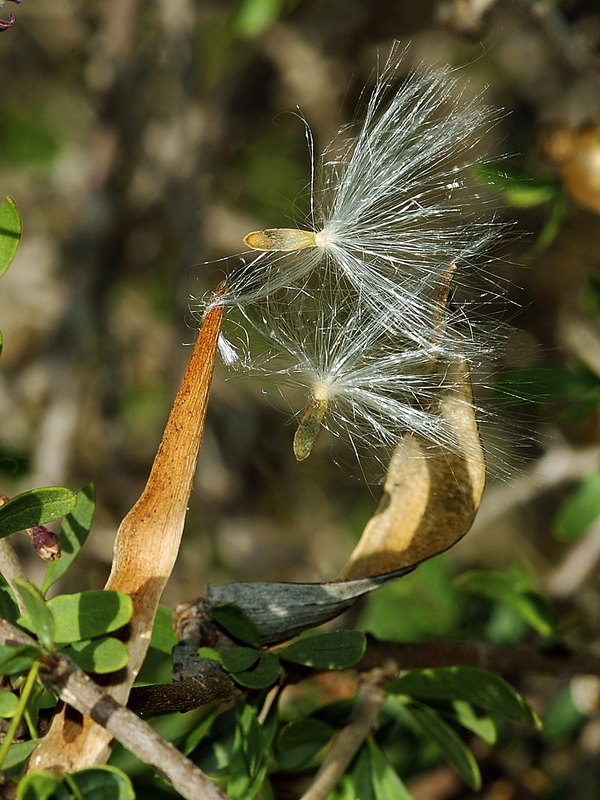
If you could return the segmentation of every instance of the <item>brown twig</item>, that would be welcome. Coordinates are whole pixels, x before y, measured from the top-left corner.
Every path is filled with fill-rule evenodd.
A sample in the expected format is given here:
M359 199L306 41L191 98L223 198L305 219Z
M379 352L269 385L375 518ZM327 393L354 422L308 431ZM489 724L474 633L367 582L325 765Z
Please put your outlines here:
M188 800L227 800L227 796L210 781L207 776L179 752L175 747L160 736L147 724L117 702L69 659L63 655L54 654L44 657L38 677L43 685L66 704L101 726L111 738L115 738L139 758L166 777L177 791ZM4 620L0 619L0 643L11 646L37 645L36 641ZM60 761L59 753L56 761Z
M346 771L352 760L366 739L376 727L378 717L385 695L380 685L390 680L391 675L386 671L377 669L366 676L358 690L357 701L349 722L342 730L335 740L309 789L304 794L300 800L325 800L341 777Z
M486 644L442 643L424 643L410 644L379 641L368 635L366 653L355 668L361 675L377 668L385 668L391 675L403 670L433 668L452 666L474 666L500 674L539 675L566 677L577 675L600 675L600 655L588 652L561 650L546 652L526 645L504 646ZM131 693L129 707L139 713L150 713L160 711L187 711L217 700L230 699L240 694L239 687L227 676L217 677L208 660L203 659L201 671L196 677L174 683L135 688ZM319 670L287 664L283 684L291 685L318 674Z
M130 657L122 679L106 689L119 702L126 702L131 685L140 668L148 648L155 614L164 587L172 571L178 552L201 440L223 308L216 304L208 313L199 334L173 407L146 486L139 500L122 522L115 538L112 569L105 588L127 593L132 597L134 610L124 641L128 648ZM69 771L104 761L108 755L111 736L106 730L95 725L90 718L73 720L64 709L54 719L47 735L31 757L29 769L46 769L58 766Z

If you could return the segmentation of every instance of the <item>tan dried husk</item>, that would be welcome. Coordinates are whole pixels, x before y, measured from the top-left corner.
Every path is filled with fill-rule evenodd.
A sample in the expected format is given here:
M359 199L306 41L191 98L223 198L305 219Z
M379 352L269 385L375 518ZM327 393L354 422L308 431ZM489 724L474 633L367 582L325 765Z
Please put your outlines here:
M461 359L449 367L447 385L440 398L440 413L449 423L457 446L453 449L432 443L412 434L406 434L396 448L389 464L383 495L376 510L366 526L361 538L340 575L340 579L347 580L384 574L417 564L451 547L465 535L471 526L480 503L485 483L485 461L477 424L468 365Z

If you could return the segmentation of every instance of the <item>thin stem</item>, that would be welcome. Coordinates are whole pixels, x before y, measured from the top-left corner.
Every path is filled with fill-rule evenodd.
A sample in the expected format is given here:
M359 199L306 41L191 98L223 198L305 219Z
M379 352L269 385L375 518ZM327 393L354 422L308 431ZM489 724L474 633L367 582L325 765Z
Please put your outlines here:
M21 692L18 705L0 749L0 768L3 763L16 735L17 729L20 723L24 713L36 680L40 667L40 663L35 660L30 669L27 678Z

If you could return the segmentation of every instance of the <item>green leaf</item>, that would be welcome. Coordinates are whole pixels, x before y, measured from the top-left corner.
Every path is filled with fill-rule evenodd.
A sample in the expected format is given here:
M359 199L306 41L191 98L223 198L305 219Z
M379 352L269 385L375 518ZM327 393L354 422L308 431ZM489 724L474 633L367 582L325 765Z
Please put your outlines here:
M476 667L461 667L455 666L421 670L410 670L393 681L386 687L386 691L396 694L403 694L421 699L434 700L464 700L487 710L497 712L520 722L540 727L539 719L525 700L505 681L495 674Z
M282 0L239 0L238 7L232 22L232 29L236 35L242 38L252 38L257 36L273 24L282 13L286 7L292 7L298 1Z
M557 538L563 541L570 542L577 540L587 532L600 515L600 468L588 475L570 495L559 509L554 520L554 531Z
M3 689L0 692L0 717L7 718L14 716L19 703L19 698L11 691Z
M526 622L543 636L547 636L553 632L557 623L557 618L554 609L546 598L527 589L518 587L509 577L486 570L476 570L457 577L456 585L464 591L490 598L513 608Z
M261 689L269 687L279 678L280 672L280 668L279 659L271 651L267 651L262 654L257 667L252 670L236 672L230 675L238 684L250 689Z
M479 180L502 191L508 203L516 207L523 208L536 206L549 201L561 190L560 182L554 178L533 178L501 164L495 163L486 163L477 166L476 173Z
M406 787L384 754L379 748L371 736L369 737L357 756L352 772L354 797L364 800L413 800Z
M471 789L478 791L481 787L481 774L472 753L457 735L435 710L428 706L413 701L408 706L408 710L413 716L424 733L436 742L443 756L456 770L462 779Z
M75 496L70 490L60 487L46 487L25 492L14 497L0 507L0 539L27 528L45 524L62 516L73 510L77 501Z
M274 754L281 767L286 770L294 770L307 766L311 761L337 732L332 726L312 717L307 717L301 720L287 724L282 730L277 740L274 750Z
M16 796L16 800L48 800L53 794L62 782L62 778L49 772L33 771L25 775L19 782Z
M220 652L220 661L222 666L227 672L234 673L250 669L259 659L260 653L257 649L246 647L236 647Z
M258 721L256 709L250 704L242 701L236 701L236 728L229 770L230 775L226 791L231 800L253 800L258 792L266 777L269 758L269 749L264 739L262 727Z
M131 781L125 773L115 767L109 765L92 767L71 773L70 778L80 792L81 797L87 800L135 800L135 795ZM68 794L68 800L72 798L72 794Z
M100 766L80 770L65 776L56 776L48 772L29 772L19 783L19 788L17 794L17 800L50 800L84 800L136 800L131 782L127 776L120 770L112 766Z
M165 606L159 604L154 621L150 645L153 648L165 654L171 655L172 650L178 640L177 636L173 627L173 611Z
M14 579L15 586L19 593L28 612L26 616L20 619L19 623L34 633L44 647L51 649L54 641L54 621L53 616L44 599L37 588L29 582L18 579Z
M64 575L78 555L89 534L93 521L95 509L95 494L93 484L88 484L76 493L76 506L63 520L58 536L60 541L62 554L60 559L48 563L41 588L42 594L46 595L49 588Z
M481 713L477 713L471 704L465 701L461 701L457 700L452 703L452 718L459 724L479 737L489 745L495 744L497 740L497 729L493 719L489 715Z
M103 637L98 639L77 641L61 649L63 653L74 660L82 670L102 674L113 672L122 668L128 663L129 655L127 648L123 642L113 637Z
M366 639L364 633L357 631L338 631L327 633L304 637L283 648L274 651L280 658L317 669L334 669L338 670L350 668L356 664L364 654L366 646Z
M121 592L96 590L92 590L73 594L57 596L48 601L48 607L51 611L55 621L55 642L63 644L96 637L116 630L129 622L133 612L133 604L130 596Z
M504 373L494 384L494 391L496 395L506 401L543 403L573 401L580 403L583 399L600 403L600 379L596 374L584 366L573 369L558 365L541 365Z
M185 756L189 756L204 739L210 734L212 726L216 719L218 714L220 703L216 702L212 708L209 708L206 714L186 736L183 743L178 747Z
M260 640L258 631L255 623L240 607L233 603L225 602L213 604L211 611L214 620L229 634L234 638L246 644L256 647L260 647Z
M0 574L0 618L4 619L12 624L16 623L20 616L20 612L19 607L11 587L2 574Z
M13 743L10 748L6 757L3 762L2 768L5 772L12 769L17 766L22 765L29 756L33 750L40 742L36 740L28 740L30 741Z
M34 662L38 660L42 654L40 650L32 645L28 645L17 647L13 647L0 645L0 674L7 675L14 675L26 672L30 669Z
M7 270L15 256L21 238L22 230L22 223L20 214L14 199L7 195L4 200L0 205L0 277Z

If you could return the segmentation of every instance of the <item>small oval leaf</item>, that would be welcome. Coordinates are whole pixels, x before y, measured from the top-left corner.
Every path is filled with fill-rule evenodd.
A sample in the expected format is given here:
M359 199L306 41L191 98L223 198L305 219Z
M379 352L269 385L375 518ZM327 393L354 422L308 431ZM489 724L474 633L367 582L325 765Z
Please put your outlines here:
M48 800L55 792L59 787L63 780L61 777L46 771L31 771L22 778L19 782L16 798L19 800Z
M261 689L269 687L276 682L280 674L280 666L278 658L272 652L268 651L262 654L259 664L255 669L233 673L232 678L239 684L250 689Z
M69 595L60 595L48 601L48 607L51 611L55 621L55 642L60 643L70 643L84 639L90 639L116 630L129 622L133 609L131 597L124 593L113 591L92 590Z
M19 699L12 691L6 690L0 690L0 717L7 718L14 716L19 703Z
M253 620L236 604L227 602L220 602L213 605L211 610L214 620L228 633L234 638L246 644L256 647L260 645L259 633Z
M123 642L113 637L103 637L98 639L78 641L66 646L61 652L73 659L82 670L102 674L116 671L126 666L129 656L127 648Z
M74 509L77 501L72 491L62 487L46 487L25 492L14 497L0 507L0 539L14 533L32 527L45 524L67 514Z
M33 645L29 645L18 647L12 647L4 645L0 645L0 674L5 675L10 675L19 674L28 671L36 660L41 656L41 651Z
M135 800L135 793L129 777L121 770L112 765L91 767L74 772L70 775L70 779L76 786L80 793L80 796L86 800Z
M95 495L93 486L89 484L76 493L76 506L67 514L62 522L58 537L61 545L62 557L48 564L40 591L45 595L49 587L53 585L58 579L64 575L79 553L89 534L93 521L95 509Z
M260 653L256 648L242 647L236 647L220 652L220 662L225 671L232 673L248 670L259 661Z
M4 200L0 205L0 276L7 270L15 256L21 238L22 230L22 225L20 213L15 202L12 197L6 196Z
M47 648L52 648L54 640L54 621L53 616L37 587L26 581L19 579L14 579L14 584L22 599L28 613L18 622L36 635L42 645Z
M316 669L346 669L355 665L365 653L366 639L364 633L357 631L338 631L303 638L294 642L288 646L274 651L278 656L286 660Z

